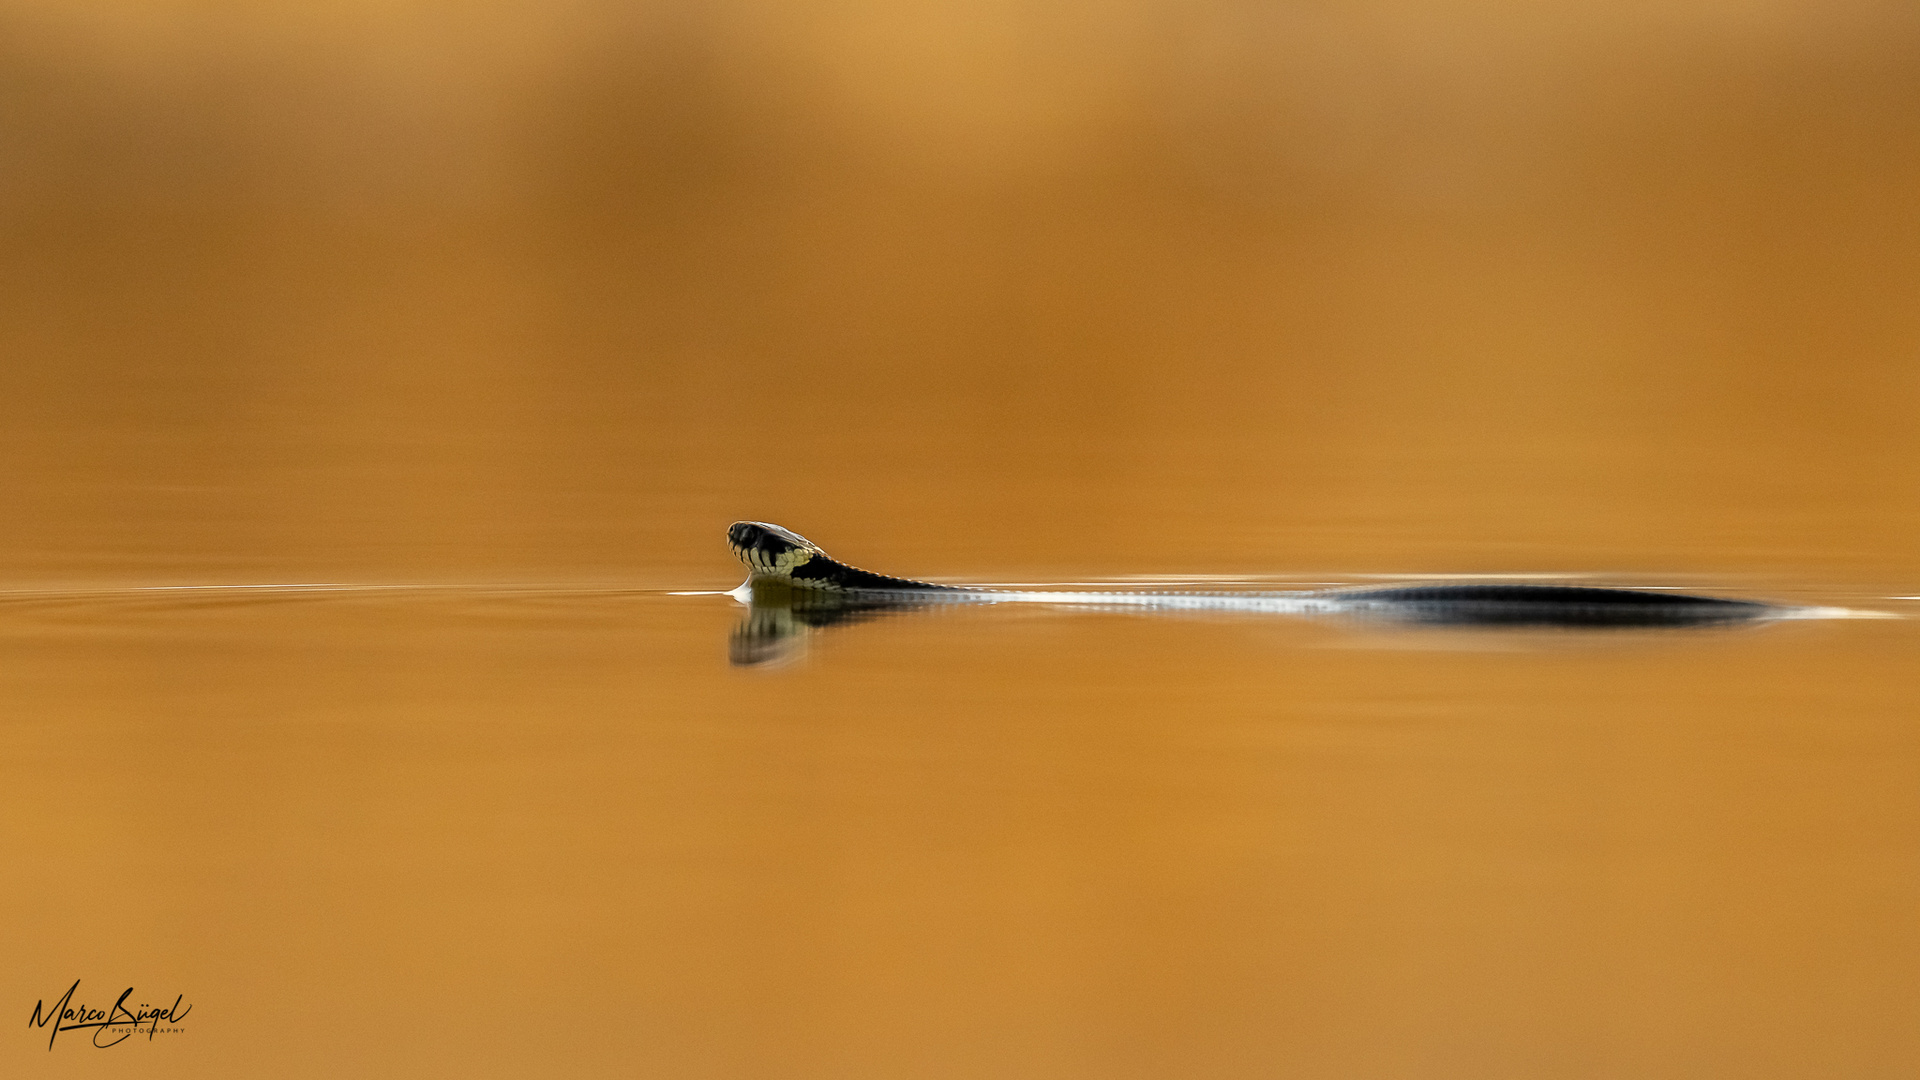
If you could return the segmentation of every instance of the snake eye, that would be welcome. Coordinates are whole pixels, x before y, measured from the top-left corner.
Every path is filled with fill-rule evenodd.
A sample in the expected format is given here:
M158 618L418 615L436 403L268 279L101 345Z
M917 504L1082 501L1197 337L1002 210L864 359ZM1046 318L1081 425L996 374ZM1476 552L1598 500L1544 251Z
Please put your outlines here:
M745 548L751 546L757 538L756 534L764 532L759 527L750 522L735 522L728 531L729 542L736 547Z

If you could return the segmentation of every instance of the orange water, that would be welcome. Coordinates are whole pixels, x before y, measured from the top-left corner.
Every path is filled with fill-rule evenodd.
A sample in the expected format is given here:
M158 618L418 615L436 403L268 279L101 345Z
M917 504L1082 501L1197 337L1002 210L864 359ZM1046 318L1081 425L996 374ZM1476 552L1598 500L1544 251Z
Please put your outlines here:
M1920 1064L1920 708L1910 619L1809 622L1679 633L1467 634L1290 620L966 608L818 630L771 670L730 666L730 520L770 519L878 571L994 583L1241 577L1313 583L1461 573L1549 574L1920 615L1920 305L1920 22L1902 8L1866 3L1552 10L1500 4L901 6L293 5L0 4L0 1009L4 1076L1319 1077L1909 1077ZM191 1004L182 1029L104 1049L20 1023L79 979L76 999ZM203 588L334 583L380 590Z

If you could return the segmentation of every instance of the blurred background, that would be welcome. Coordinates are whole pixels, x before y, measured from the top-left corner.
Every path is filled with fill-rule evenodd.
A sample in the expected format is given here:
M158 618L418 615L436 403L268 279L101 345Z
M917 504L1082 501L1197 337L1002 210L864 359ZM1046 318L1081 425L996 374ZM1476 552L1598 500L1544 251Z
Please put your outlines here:
M193 1005L186 1031L105 1051L17 1030L0 1045L16 1076L1121 1077L1911 1077L1920 1058L1920 759L1909 621L1789 623L1720 634L1548 638L1396 633L1320 623L971 609L820 632L807 659L773 672L728 667L731 600L652 593L736 585L722 531L737 517L776 521L879 571L993 583L1234 574L1310 583L1455 572L1564 573L1913 612L1920 567L1920 5L1874 0L873 2L0 0L0 591L0 1012L127 985ZM429 592L120 592L125 586L334 582L462 585ZM464 588L487 583L610 585L571 592Z
M1874 0L1568 4L1017 2L827 3L41 2L0 3L0 570L10 582L621 579L709 585L735 576L719 532L734 517L773 519L891 570L982 578L1139 572L1566 570L1745 573L1826 583L1911 578L1920 512L1920 198L1920 10Z

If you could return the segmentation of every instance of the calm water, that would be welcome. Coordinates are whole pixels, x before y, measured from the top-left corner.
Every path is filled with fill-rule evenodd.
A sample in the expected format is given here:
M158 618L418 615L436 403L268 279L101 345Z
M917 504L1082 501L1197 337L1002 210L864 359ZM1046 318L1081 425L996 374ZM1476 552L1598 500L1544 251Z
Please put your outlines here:
M477 23L451 8L0 5L0 918L0 1071L9 1076L304 1077L1909 1077L1920 1064L1920 425L1920 23L1874 4L1560 14L1479 5L1441 20L1414 5L1111 4L1028 9L502 6ZM949 581L1301 585L1488 573L1697 590L1903 616L1660 632L1459 632L1297 619L958 607L817 630L781 665L730 664L740 577L722 534L739 517L784 523L858 566ZM181 1028L106 1049L19 1023L80 979L75 1001L191 1005Z

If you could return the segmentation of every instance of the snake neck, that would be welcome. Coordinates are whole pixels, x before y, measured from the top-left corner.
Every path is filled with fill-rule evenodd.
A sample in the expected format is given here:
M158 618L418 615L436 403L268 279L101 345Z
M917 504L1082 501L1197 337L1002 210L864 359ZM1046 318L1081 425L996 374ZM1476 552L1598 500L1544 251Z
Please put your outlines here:
M916 580L879 574L847 565L824 554L816 552L787 571L781 578L794 587L839 591L908 592L923 591L962 592L967 590Z

